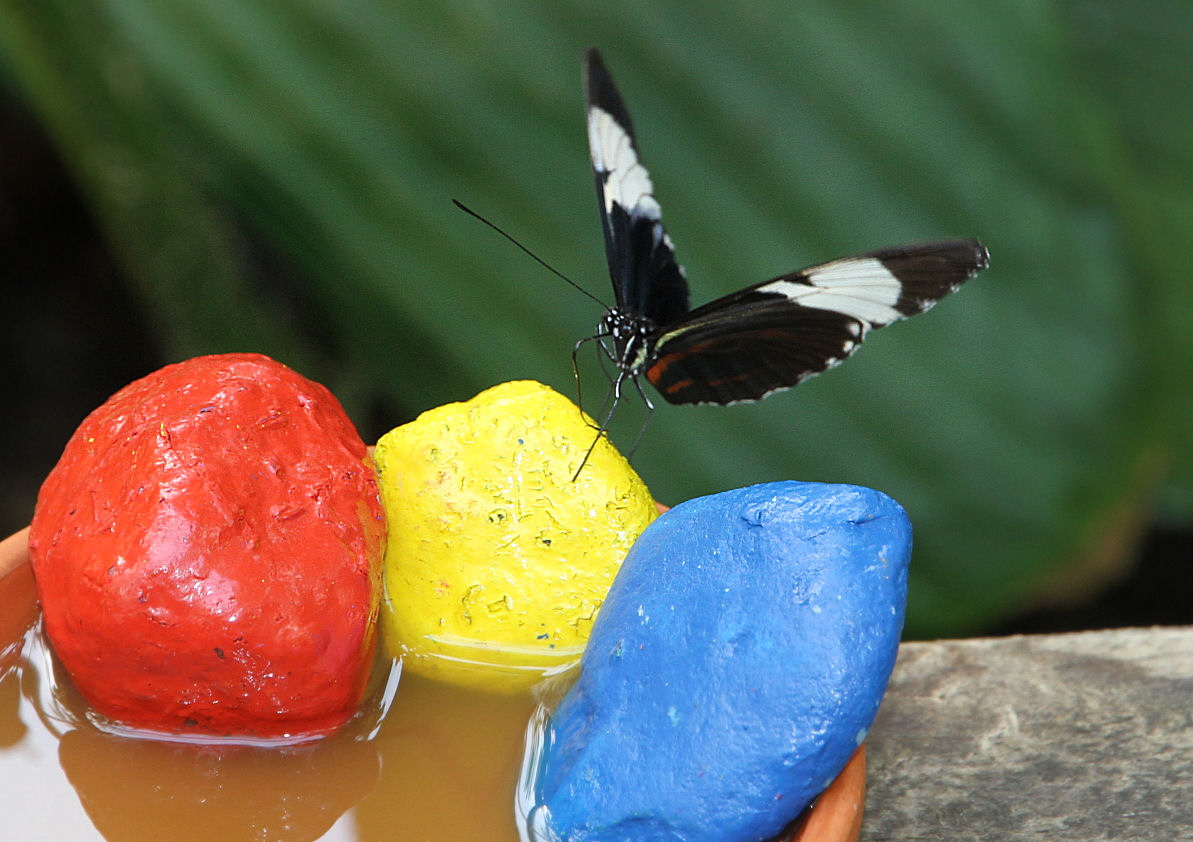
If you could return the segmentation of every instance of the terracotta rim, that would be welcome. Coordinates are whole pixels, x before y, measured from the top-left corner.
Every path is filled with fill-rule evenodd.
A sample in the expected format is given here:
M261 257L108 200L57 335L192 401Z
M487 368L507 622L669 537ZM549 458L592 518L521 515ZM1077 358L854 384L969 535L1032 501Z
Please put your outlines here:
M30 527L26 527L0 542L0 578L5 577L29 561L28 539Z
M780 842L856 842L859 836L864 809L866 762L864 745L857 749L850 761L829 787L817 799L807 817L791 836L785 838Z

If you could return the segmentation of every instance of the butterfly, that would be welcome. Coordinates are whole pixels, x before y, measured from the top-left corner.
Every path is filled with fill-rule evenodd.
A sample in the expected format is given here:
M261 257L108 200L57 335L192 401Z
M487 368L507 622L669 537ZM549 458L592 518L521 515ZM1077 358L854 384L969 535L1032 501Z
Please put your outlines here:
M615 303L601 318L595 335L577 342L596 341L616 370L601 430L606 428L627 381L632 382L651 411L654 407L639 383L644 376L665 400L674 404L730 404L754 400L793 386L836 365L855 352L869 331L925 311L988 266L988 251L975 239L955 239L882 249L795 271L752 285L691 310L687 282L663 223L649 174L641 162L630 115L597 49L585 53L587 134Z

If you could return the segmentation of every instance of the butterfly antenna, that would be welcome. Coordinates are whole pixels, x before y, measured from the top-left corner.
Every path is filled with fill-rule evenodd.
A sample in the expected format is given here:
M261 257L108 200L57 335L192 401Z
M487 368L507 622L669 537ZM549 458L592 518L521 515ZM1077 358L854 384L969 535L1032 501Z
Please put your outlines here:
M452 201L455 206L486 225L505 238L540 265L559 278L589 298L608 310L608 307L604 302L539 257L510 234L490 220L468 207L458 200L453 198Z

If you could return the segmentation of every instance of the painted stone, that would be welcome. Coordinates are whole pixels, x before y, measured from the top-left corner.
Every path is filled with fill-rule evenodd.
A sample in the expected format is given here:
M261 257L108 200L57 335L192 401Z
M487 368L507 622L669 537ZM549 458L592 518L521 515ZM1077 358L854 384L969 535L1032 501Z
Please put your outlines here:
M604 436L598 441L578 477L575 473L594 439L595 428L569 399L539 382L512 381L489 388L468 401L436 407L381 437L375 455L390 528L385 564L386 599L382 611L382 634L388 649L403 661L403 670L448 682L496 692L522 692L550 673L570 668L579 660L592 625L619 566L635 539L658 514L646 485Z
M76 687L97 713L125 727L181 738L296 739L329 733L353 715L365 687L375 645L385 524L371 458L344 410L328 390L268 358L250 353L202 357L165 367L123 388L83 421L40 491L29 543L47 634Z
M539 840L625 842L727 842L773 838L839 773L863 739L876 713L893 665L904 618L912 528L901 506L879 491L853 486L778 481L684 502L659 518L640 537L623 564L590 637L579 678L549 718L528 823Z

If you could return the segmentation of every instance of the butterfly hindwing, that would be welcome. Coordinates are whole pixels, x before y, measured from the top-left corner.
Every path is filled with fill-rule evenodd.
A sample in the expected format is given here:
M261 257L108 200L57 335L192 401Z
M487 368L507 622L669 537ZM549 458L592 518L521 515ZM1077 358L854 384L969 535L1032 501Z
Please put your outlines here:
M882 250L805 269L749 287L698 308L659 332L643 371L659 392L671 403L727 403L756 400L774 391L790 387L843 361L857 349L868 331L924 311L987 265L987 251L975 240L956 240Z
M864 329L859 322L839 314L793 305L775 296L757 296L754 301L696 320L686 321L661 336L645 366L645 375L665 399L672 403L700 403L727 404L758 399L774 391L795 385L843 360L856 346Z
M659 326L680 318L688 309L688 287L682 270L676 261L672 243L661 221L661 209L653 194L653 186L648 172L640 162L632 124L627 110L597 51L593 48L586 56L587 125L590 152L600 209L608 263L618 309L644 317Z

